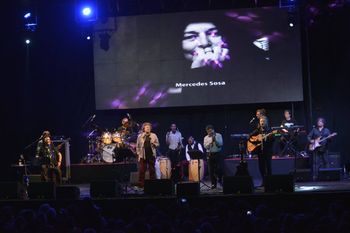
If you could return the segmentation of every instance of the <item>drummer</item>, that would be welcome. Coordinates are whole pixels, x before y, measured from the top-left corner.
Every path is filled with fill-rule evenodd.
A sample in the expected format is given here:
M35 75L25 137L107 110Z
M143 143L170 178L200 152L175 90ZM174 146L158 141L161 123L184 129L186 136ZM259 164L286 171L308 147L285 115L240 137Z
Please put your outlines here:
M124 138L126 138L130 136L133 132L133 130L130 123L129 119L125 117L125 118L122 119L121 124L122 124L117 130L121 135Z

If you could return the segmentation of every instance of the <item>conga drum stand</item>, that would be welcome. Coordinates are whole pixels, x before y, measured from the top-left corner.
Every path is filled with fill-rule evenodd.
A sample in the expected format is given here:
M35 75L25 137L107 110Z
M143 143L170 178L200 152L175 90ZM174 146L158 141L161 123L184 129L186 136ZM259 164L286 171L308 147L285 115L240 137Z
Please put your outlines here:
M198 181L200 185L200 191L204 186L207 187L209 190L210 188L210 186L205 183L205 182L201 180L200 174L201 166L200 160L204 160L204 153L202 151L198 150L191 150L193 151L188 151L188 153L190 156L191 160L197 160L198 163L197 168L197 175Z

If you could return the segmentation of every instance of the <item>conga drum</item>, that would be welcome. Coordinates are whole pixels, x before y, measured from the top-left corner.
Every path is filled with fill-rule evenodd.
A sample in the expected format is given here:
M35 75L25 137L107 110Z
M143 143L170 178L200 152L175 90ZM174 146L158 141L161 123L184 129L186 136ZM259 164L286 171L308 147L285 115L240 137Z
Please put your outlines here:
M203 179L204 177L204 173L205 169L204 164L204 160L202 159L198 159L200 160L194 159L196 160L191 160L190 159L188 168L189 170L189 181L197 181L197 182ZM200 167L201 168L198 168L198 164ZM198 173L199 171L199 175L198 177ZM199 160L199 164L198 163Z
M171 177L171 162L169 158L165 157L161 157L160 159L159 157L159 178L162 179L170 179Z

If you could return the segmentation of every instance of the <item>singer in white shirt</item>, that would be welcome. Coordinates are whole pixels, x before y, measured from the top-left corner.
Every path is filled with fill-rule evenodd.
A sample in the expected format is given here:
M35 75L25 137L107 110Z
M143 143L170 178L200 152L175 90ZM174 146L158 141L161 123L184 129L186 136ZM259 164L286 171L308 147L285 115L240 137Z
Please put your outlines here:
M181 149L183 148L182 139L182 135L177 128L176 124L172 123L170 127L170 131L166 133L166 143L168 147L167 155L169 158L171 162L172 171L171 175L172 179L176 182L180 180L183 176L180 161L181 163Z

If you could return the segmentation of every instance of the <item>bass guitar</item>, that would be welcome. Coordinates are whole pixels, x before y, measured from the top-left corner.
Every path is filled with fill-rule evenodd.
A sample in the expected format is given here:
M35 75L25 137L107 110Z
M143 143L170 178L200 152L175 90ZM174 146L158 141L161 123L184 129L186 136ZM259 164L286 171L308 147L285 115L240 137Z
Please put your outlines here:
M310 143L309 147L309 151L313 151L317 148L323 145L320 144L324 141L337 135L337 133L333 133L328 136L324 138L320 137L316 138L313 143Z
M267 134L260 134L253 136L250 137L247 142L247 151L250 153L254 151L257 148L261 146L262 146L263 142L264 141L269 137L273 135L278 133L278 130L274 130Z

